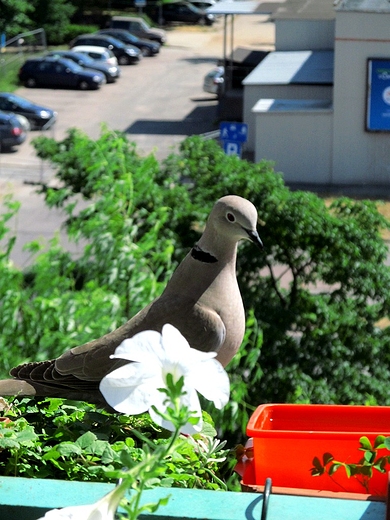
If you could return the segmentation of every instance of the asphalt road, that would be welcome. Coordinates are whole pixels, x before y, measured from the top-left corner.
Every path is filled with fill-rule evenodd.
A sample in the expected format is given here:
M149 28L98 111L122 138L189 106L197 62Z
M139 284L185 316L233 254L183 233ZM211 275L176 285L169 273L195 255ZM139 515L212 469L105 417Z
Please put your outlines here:
M138 65L122 66L122 76L116 83L105 85L97 91L86 91L38 88L34 89L20 88L18 94L38 103L49 106L58 112L58 120L52 129L43 133L58 139L64 138L69 127L77 127L93 138L98 138L102 122L112 129L125 131L143 156L153 152L160 161L173 151L186 136L211 131L217 128L217 103L215 97L202 91L203 77L223 55L223 20L219 19L213 27L178 27L168 31L168 43L162 47L159 56L143 58ZM54 175L51 167L37 158L30 141L40 133L31 131L28 140L13 152L0 154L0 198L9 191L23 204L17 218L10 223L17 236L17 241L12 258L17 265L24 266L30 262L29 255L23 252L23 244L38 237L44 240L49 239L65 219L61 212L46 209L40 196L36 195L31 183L50 180ZM266 16L243 16L235 21L235 44L255 48L271 48L273 43L273 24L268 23ZM69 245L63 236L65 246L75 251L75 246Z

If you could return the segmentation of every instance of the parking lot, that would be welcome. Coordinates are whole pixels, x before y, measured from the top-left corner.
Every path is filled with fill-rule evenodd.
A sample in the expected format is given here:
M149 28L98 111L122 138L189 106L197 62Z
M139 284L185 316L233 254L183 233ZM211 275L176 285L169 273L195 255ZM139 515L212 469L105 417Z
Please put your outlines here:
M141 152L147 154L153 150L159 158L164 157L172 145L182 140L185 135L207 131L212 128L215 121L216 100L210 95L203 93L202 88L203 77L221 56L222 48L218 44L209 50L204 44L220 33L220 21L213 28L190 27L187 32L181 28L168 32L168 42L156 57L144 57L139 64L121 66L122 76L116 83L103 85L98 91L86 91L43 88L19 88L16 93L33 101L55 109L58 113L58 119L54 128L45 134L60 139L64 137L68 128L76 126L93 138L98 137L102 123L106 123L110 128L125 131L139 146ZM1 176L9 169L14 169L17 174L27 165L37 170L34 151L29 143L38 133L30 132L28 141L9 154L1 154L0 160Z
M142 156L153 152L158 159L164 159L188 135L204 133L216 128L217 102L213 96L202 91L203 77L223 55L223 20L219 19L213 27L177 27L168 31L168 40L157 57L144 57L138 65L122 66L122 76L116 83L103 85L98 91L61 90L37 88L33 89L19 88L17 94L54 109L58 112L58 119L54 127L44 134L62 140L68 128L77 127L93 138L98 137L103 122L113 129L125 131L131 141L135 141ZM22 244L38 236L49 238L64 219L59 212L49 211L42 206L42 198L36 195L32 186L24 183L49 179L53 174L49 166L38 159L29 141L41 132L30 132L28 140L12 153L0 153L0 194L11 190L22 203L22 208L15 226L18 238L14 259L20 265L29 260L22 251ZM272 44L273 28L264 15L238 17L235 23L235 44L257 48Z

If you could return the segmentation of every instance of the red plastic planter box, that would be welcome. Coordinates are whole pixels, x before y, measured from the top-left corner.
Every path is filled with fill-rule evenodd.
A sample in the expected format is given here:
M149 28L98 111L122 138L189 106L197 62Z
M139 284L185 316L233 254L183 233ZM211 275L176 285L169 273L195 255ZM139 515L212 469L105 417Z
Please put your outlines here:
M377 435L390 436L390 407L380 407L333 405L264 404L258 407L250 419L247 428L247 434L253 438L254 452L255 482L247 482L247 484L263 485L267 477L271 477L273 486L369 494L385 497L387 489L387 475L390 465L386 466L386 473L381 473L374 468L367 491L359 480L361 476L348 478L343 467L339 468L332 476L326 473L320 476L311 476L314 456L322 462L324 453L331 453L336 461L349 463L358 463L363 457L359 441L360 437L367 436L373 445ZM389 450L381 449L377 455L390 455Z

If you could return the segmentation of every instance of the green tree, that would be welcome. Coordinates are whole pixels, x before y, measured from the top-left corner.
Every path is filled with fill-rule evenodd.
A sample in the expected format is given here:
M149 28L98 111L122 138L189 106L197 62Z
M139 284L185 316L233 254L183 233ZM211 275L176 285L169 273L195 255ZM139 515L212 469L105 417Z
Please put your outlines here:
M33 9L31 3L26 0L0 0L0 34L6 34L7 39L21 32L25 31L31 22L29 16Z
M45 31L48 43L56 45L64 43L66 39L69 24L72 16L76 12L76 7L72 3L67 0L32 0L33 10L31 18L34 24L34 28L43 28Z
M23 361L45 359L57 356L70 347L87 341L117 327L157 295L172 272L173 240L164 230L170 212L162 205L148 207L140 203L143 191L153 198L153 182L144 172L152 172L158 163L154 158L142 160L132 156L127 140L107 131L99 141L81 151L81 147L77 148L80 156L79 169L83 164L88 168L94 199L92 203L80 209L75 199L69 199L66 210L69 216L68 229L70 240L79 241L83 253L76 259L62 249L57 238L52 240L47 251L42 249L43 245L33 241L28 247L35 260L27 272L22 274L12 267L9 258L13 243L12 237L8 239L9 246L5 249L0 266L0 348L5 351L2 360L3 378L11 367ZM11 208L4 213L1 230L5 244L9 233L6 223L17 209L11 201L5 201ZM56 197L62 198L61 190L50 190L47 194L53 204ZM123 168L123 157L129 158L130 169ZM157 250L155 246L158 241L161 247Z

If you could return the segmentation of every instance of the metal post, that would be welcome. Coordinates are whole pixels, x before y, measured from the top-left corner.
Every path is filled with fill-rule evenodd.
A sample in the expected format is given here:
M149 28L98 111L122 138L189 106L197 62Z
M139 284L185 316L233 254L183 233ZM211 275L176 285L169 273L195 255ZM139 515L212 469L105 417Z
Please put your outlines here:
M222 84L222 95L224 95L226 91L227 71L227 49L226 51L227 43L227 14L224 14L224 24L223 45L223 57L224 77L224 81Z
M233 86L233 60L234 40L234 14L231 14L231 32L230 36L231 41L230 50L230 67L229 82L229 86L231 90Z

